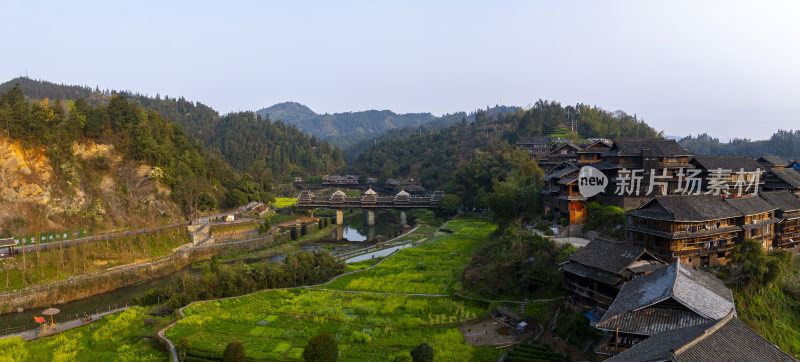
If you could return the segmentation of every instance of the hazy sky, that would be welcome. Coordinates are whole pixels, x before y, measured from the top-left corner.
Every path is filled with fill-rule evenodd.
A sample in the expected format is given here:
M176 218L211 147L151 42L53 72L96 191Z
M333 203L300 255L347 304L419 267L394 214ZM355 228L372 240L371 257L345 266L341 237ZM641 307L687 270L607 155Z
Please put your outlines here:
M527 106L542 98L573 104L580 102L639 115L659 130L678 136L707 132L722 138L738 137L765 138L778 128L800 130L800 2L676 1L401 1L251 2L189 1L185 2L149 1L46 2L0 0L2 47L0 55L0 81L28 73L32 78L173 96L201 101L223 112L256 109L289 100L301 102L319 113L374 109L440 114L501 104Z

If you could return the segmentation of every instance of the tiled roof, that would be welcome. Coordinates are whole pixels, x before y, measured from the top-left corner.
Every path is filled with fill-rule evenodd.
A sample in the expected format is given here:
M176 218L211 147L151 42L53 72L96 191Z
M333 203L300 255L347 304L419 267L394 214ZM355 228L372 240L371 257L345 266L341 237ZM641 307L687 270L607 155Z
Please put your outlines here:
M572 260L571 260L562 266L565 271L576 275L594 280L604 284L615 285L621 281L621 277L613 273L593 268Z
M602 141L595 141L582 148L582 149L577 152L580 153L601 153L606 152L610 149L609 145Z
M720 196L710 195L665 195L655 197L637 209L630 211L633 214L638 214L645 217L653 217L677 221L704 221L738 217L743 214L735 208L724 201ZM654 202L660 205L668 212L659 216L657 211L652 208Z
M544 179L546 180L553 179L559 179L571 173L579 170L578 167L568 164L567 166L558 170L552 172L546 175L545 175Z
M780 168L778 169L772 169L769 173L773 174L780 179L795 188L800 188L800 172L791 168Z
M516 144L520 145L521 144L546 144L550 143L551 138L548 136L535 136L531 137L519 137L516 143Z
M627 268L641 257L647 253L644 248L624 244L605 241L597 240L590 242L585 246L574 253L570 256L570 260L595 268L615 274L620 274ZM651 258L655 258L651 254Z
M753 215L776 210L778 208L762 198L757 196L747 196L745 197L725 199L726 202L745 215Z
M679 259L672 264L625 283L617 297L601 320L596 325L597 329L614 330L618 327L624 332L646 335L650 335L667 330L694 325L710 320L722 318L735 308L732 294L722 281L707 273L699 271L680 263ZM659 304L670 299L685 307L685 312L670 307L668 315Z
M641 156L641 149L648 149L652 151L652 156L659 157L690 156L693 154L682 148L675 140L653 139L633 139L631 140L619 140L615 141L611 148L605 155L630 156Z
M695 156L692 162L704 169L709 170L721 169L726 170L739 171L743 169L748 172L756 171L757 169L764 168L752 158L744 156Z
M788 163L780 157L776 155L767 155L758 158L757 161L758 162L762 164L780 166L786 166Z
M783 211L788 212L800 210L800 199L789 191L785 190L781 191L777 191L763 192L759 193L760 196Z
M663 332L650 337L608 360L609 362L624 361L634 362L641 361L755 361L796 361L792 357L780 350L773 344L761 336L735 317L732 312L723 318L692 326Z

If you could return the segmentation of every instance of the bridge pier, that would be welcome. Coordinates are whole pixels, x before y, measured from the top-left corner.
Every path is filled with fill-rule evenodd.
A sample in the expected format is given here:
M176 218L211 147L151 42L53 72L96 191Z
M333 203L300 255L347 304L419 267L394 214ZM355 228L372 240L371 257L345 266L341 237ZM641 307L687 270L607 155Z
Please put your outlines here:
M343 223L343 209L337 209L336 212L336 225L342 225Z
M374 226L375 224L375 211L373 210L367 210L368 226Z
M402 227L408 227L407 222L407 215L405 211L406 210L401 210L400 213L400 222Z

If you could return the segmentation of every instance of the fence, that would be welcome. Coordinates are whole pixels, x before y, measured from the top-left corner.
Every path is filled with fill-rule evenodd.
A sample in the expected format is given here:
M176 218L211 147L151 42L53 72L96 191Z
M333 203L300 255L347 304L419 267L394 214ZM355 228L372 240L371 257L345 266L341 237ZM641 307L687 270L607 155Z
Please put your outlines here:
M208 259L214 254L246 252L290 241L289 230L279 233L259 236L249 239L226 242L196 245L187 244L172 254L151 261L126 266L111 270L73 277L63 281L11 291L0 292L0 313L8 312L19 306L30 308L37 307L35 297L43 295L49 304L57 304L98 294L134 284L143 280L140 275L135 274L150 269L145 279L149 279L173 273L194 262ZM82 294L75 290L79 288L81 283L94 288L91 292L84 292L80 298L71 299L65 295L67 291L77 294ZM309 223L309 233L314 231L317 223ZM105 279L105 283L89 283ZM54 303L53 299L56 296L60 296Z
M96 307L94 313L86 312L92 320L105 315L111 314L114 312L127 309L132 306L128 303L119 303L101 307ZM27 325L23 325L12 327L7 327L0 330L0 338L4 338L6 336L36 329L36 324L34 323ZM62 324L70 321L79 320L83 320L84 314L77 314L71 315L59 315L57 319Z
M145 234L154 233L187 226L191 225L191 222L188 221L160 227L140 229L135 231L130 231L106 234L86 237L73 239L64 240L60 242L56 241L41 243L37 244L40 251L44 251L61 247L68 247L74 244L79 244L91 242L111 240L115 238ZM26 244L24 247L28 250L32 251L36 249L37 245Z

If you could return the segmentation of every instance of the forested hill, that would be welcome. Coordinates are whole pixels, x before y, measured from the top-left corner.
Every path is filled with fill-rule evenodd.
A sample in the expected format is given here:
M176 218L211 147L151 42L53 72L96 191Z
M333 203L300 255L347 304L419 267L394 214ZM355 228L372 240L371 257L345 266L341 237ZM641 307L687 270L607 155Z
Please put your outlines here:
M296 126L302 131L328 141L334 145L343 149L359 141L377 136L388 130L418 125L436 119L431 113L420 113L398 114L388 110L373 110L328 114L317 114L304 105L294 102L286 102L256 111L259 115L273 119L279 119L285 122Z
M485 117L492 118L499 114L504 114L510 112L516 112L521 107L497 105L493 107L488 107L484 110L477 110L470 113L460 112L450 114L446 114L429 121L416 126L410 126L402 128L388 130L381 134L372 138L359 141L344 149L345 157L348 163L352 164L355 160L358 154L364 151L370 146L381 142L385 142L409 137L413 135L420 135L442 129L458 123L466 122L471 123L475 121L477 115L480 113Z
M98 223L111 222L116 225L137 221L126 218L155 203L172 201L183 209L184 216L190 216L197 210L241 205L249 201L270 199L270 183L256 182L248 175L242 176L230 168L224 160L207 152L195 138L187 136L180 125L115 94L104 105L92 106L83 99L65 101L44 99L38 103L27 100L20 87L16 86L0 96L0 121L5 129L2 142L6 149L1 156L7 158L20 153L9 165L8 174L16 172L21 162L29 164L17 180L36 192L9 191L4 189L2 202L11 202L17 212L34 201L44 208L44 214L62 218L63 225L82 224L84 216ZM43 195L41 199L24 198L23 194ZM106 215L120 215L120 220L106 220ZM117 210L128 209L127 216ZM3 187L14 185L11 181Z
M758 157L766 155L778 155L786 161L800 159L800 130L779 130L768 139L752 141L748 139L734 139L729 142L720 142L720 140L705 133L699 135L682 138L679 142L682 147L696 154L711 155L733 155L754 157Z
M428 188L441 188L449 181L460 163L472 161L476 150L487 150L491 144L505 143L509 146L498 146L493 149L508 149L520 136L551 135L579 141L588 138L645 138L662 137L660 133L642 121L621 111L611 112L580 104L573 106L563 106L559 103L539 100L531 109L513 112L492 114L480 111L472 124L465 120L444 129L388 140L371 145L356 157L354 164L355 172L382 177L414 176L420 178ZM566 131L574 118L578 121L578 134Z
M180 124L188 134L197 138L212 151L217 152L227 161L239 170L270 177L265 172L278 177L316 175L340 171L345 167L342 152L326 142L305 134L295 127L279 122L272 122L264 117L259 118L252 112L237 113L221 116L216 110L199 102L186 101L183 97L175 98L164 96L149 97L127 91L114 91L94 89L86 86L72 86L25 78L17 78L0 85L0 93L5 93L18 82L24 92L31 100L51 99L76 100L83 97L91 105L106 105L114 94L121 96Z

